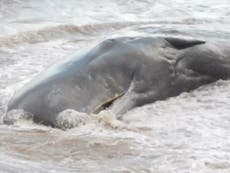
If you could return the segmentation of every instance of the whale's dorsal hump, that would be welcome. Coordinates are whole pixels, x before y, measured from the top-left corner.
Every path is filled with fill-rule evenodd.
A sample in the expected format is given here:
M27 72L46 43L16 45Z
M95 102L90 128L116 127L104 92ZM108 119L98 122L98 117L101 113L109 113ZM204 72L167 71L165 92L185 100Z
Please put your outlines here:
M206 41L189 38L177 37L166 37L165 40L169 42L174 48L179 49L183 49L197 45L202 44L206 43L204 42Z

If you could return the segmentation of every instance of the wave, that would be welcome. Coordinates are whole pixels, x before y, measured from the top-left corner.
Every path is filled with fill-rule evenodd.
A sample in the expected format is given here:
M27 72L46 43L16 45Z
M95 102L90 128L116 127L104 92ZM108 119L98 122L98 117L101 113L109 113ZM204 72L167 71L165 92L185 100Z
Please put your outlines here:
M62 25L47 27L38 30L34 30L22 32L20 32L16 34L5 37L0 37L0 47L7 46L14 46L19 44L28 43L35 43L44 42L56 39L59 39L71 36L77 36L86 38L87 36L89 37L96 36L101 33L102 34L106 32L106 33L121 29L136 24L135 22L120 23L116 22L118 23L113 23L93 24L79 26L75 25Z
M80 38L85 39L88 37L92 37L100 35L107 35L111 32L126 28L127 27L138 25L137 26L148 24L167 25L194 25L212 22L214 22L215 21L211 21L192 19L182 19L184 20L166 21L165 20L159 21L147 21L125 22L116 22L110 23L94 24L80 25L82 26L76 25L63 25L51 26L36 30L32 30L23 32L20 32L16 34L4 37L0 37L0 47L7 46L7 47L14 46L19 44L28 43L35 43L44 42L57 39L67 38L75 36L75 37L78 36Z

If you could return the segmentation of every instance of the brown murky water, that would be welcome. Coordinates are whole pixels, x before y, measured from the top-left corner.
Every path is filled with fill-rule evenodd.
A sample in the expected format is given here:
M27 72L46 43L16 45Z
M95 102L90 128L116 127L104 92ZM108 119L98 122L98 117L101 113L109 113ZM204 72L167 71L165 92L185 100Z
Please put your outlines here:
M174 172L179 173L198 172L217 173L230 172L230 117L229 113L230 93L230 81L219 81L201 88L190 93L184 93L177 97L158 102L134 109L126 114L122 122L106 115L99 119L94 117L86 123L76 128L65 131L35 124L28 121L19 122L13 126L0 125L0 172L39 172L119 172L124 173L139 172L168 173ZM175 34L179 31L194 34L203 38L215 37L224 41L229 41L230 19L230 2L226 0L215 1L211 0L145 0L141 1L131 0L100 0L91 1L69 0L65 1L57 0L0 0L0 7L0 80L0 112L3 116L8 101L12 95L38 73L77 51L111 37L133 35L131 36L142 35Z

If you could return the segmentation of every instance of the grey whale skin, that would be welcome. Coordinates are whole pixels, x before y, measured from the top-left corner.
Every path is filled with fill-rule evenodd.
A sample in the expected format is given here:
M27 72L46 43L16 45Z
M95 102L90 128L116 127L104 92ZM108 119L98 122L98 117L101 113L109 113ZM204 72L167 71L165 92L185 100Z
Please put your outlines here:
M58 120L68 128L74 127L74 123L68 120L68 115L59 119L59 113L67 109L71 109L88 114L96 112L106 107L119 116L132 108L156 101L165 99L169 97L176 96L183 92L192 90L202 85L210 83L220 79L228 79L230 76L230 49L226 45L219 43L211 43L200 40L192 39L188 39L181 37L176 38L172 37L119 37L121 38L109 39L104 41L95 47L78 56L76 56L62 63L51 68L39 75L14 96L8 104L8 112L4 118L4 123L9 123L8 113L13 110L17 109L21 109L33 115L33 121L60 128L62 128Z

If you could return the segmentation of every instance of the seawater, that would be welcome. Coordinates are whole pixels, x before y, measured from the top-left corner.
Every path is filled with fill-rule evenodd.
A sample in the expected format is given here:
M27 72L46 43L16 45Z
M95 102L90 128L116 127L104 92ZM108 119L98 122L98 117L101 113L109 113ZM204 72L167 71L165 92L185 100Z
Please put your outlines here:
M26 121L19 122L13 126L0 125L0 172L11 172L15 173L22 172L100 172L129 173L133 172L174 173L187 173L191 172L202 173L230 172L230 89L230 82L220 80L191 92L143 106L130 111L124 115L124 120L121 122L110 116L104 116L99 121L94 119L73 129L64 131ZM82 1L78 0L0 0L0 7L0 99L0 115L4 114L7 103L13 94L43 70L81 50L86 47L94 45L107 38L122 36L150 36L162 34L176 35L179 31L185 35L191 34L201 38L217 38L225 42L229 40L230 20L230 2L226 0L145 0L140 1L134 0L86 0Z

